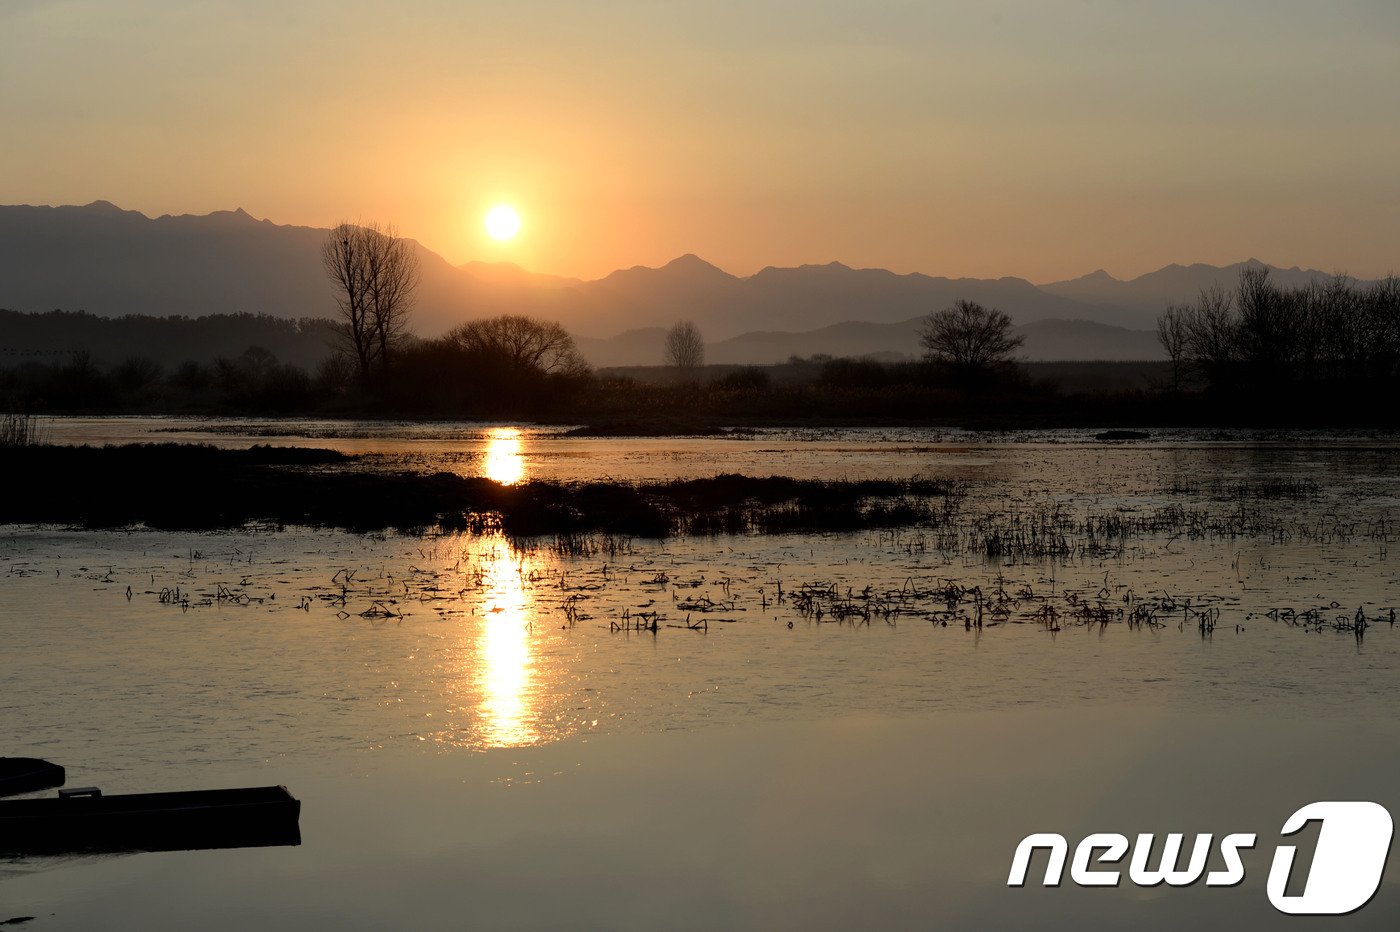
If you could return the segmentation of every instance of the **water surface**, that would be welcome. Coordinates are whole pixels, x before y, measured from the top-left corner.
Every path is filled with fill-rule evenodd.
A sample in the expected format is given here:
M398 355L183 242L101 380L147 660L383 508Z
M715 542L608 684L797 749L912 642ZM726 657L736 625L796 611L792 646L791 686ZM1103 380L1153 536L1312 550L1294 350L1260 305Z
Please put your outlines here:
M1352 779L1387 800L1396 785L1379 766L1392 717L1386 695L1400 651L1388 614L1400 601L1393 547L1396 443L1369 435L1166 433L1144 443L1100 444L1084 431L982 436L922 430L770 431L716 438L584 439L526 425L231 421L60 419L49 428L56 442L180 441L308 444L367 454L371 468L459 471L513 483L534 478L648 480L734 472L840 478L932 476L960 483L959 511L947 527L839 535L609 541L583 554L492 537L368 535L296 528L212 534L7 527L0 536L0 749L64 762L73 782L124 791L283 782L306 802L301 849L12 862L0 867L0 912L40 916L34 927L81 928L104 903L120 902L131 927L179 926L207 901L228 907L225 926L293 927L310 915L344 927L445 926L475 903L489 926L837 927L868 909L910 928L930 914L961 925L996 902L1006 838L1041 814L1073 828L1096 812L1147 818L1159 809L1131 803L1161 791L1193 819L1248 804L1268 819L1256 786L1219 769L1218 754L1263 726L1302 735L1287 753L1308 766L1270 772L1241 749L1231 765L1254 781L1272 776L1269 805L1308 802ZM1054 512L1078 528L1141 523L1115 538L1071 532L1064 552L989 559L976 542ZM988 819L987 795L1009 803L994 845L979 846L975 818L946 822L954 847L937 838L958 799ZM1053 751L1006 755L1054 720L1081 759L1056 765ZM168 871L190 892L163 912L142 904ZM275 891L264 904L235 902L234 877ZM1216 901L1186 898L1174 918L1210 916ZM1271 916L1244 898L1227 909L1262 927ZM866 781L879 793L850 796L823 788ZM823 894L844 875L850 913ZM1355 923L1394 916L1393 905L1356 914ZM1130 892L1112 907L1139 922ZM523 803L498 789L536 787ZM647 892L623 897L630 876Z

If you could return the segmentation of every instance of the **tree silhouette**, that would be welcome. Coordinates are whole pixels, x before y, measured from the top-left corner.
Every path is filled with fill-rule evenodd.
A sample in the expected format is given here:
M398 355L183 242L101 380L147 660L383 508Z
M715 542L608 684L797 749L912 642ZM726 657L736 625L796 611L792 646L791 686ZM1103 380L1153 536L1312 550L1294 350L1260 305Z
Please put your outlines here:
M1342 275L1294 288L1279 287L1270 282L1266 267L1244 268L1233 294L1218 286L1202 291L1193 305L1171 308L1158 320L1159 335L1181 327L1181 370L1197 375L1207 388L1217 394L1247 396L1276 405L1286 391L1310 401L1369 390L1392 392L1400 375L1400 280L1391 277L1362 286Z
M1172 375L1172 391L1180 391L1189 336L1188 323L1191 309L1172 305L1157 319L1157 333L1159 341L1169 357Z
M920 341L930 359L950 364L965 371L989 370L1007 362L1011 353L1024 342L1024 337L1012 334L1012 321L1008 315L996 309L988 309L975 302L959 299L952 307L927 315L920 329Z
M678 322L667 331L665 343L665 363L685 372L701 367L704 362L704 342L700 330L693 322L687 320Z
M362 380L368 381L376 362L381 371L388 371L391 354L404 335L419 277L418 257L411 244L397 235L393 227L372 223L365 225L342 222L331 231L322 247L322 263L334 289L340 314L340 334L347 350L354 357Z
M579 376L590 372L589 366L577 349L572 336L557 322L537 320L526 316L506 315L489 319L468 322L455 328L444 337L445 342L481 363L516 374Z
M364 238L361 227L344 221L331 231L322 247L322 263L335 291L340 317L339 334L347 350L354 356L362 380L368 381L376 347L369 308Z

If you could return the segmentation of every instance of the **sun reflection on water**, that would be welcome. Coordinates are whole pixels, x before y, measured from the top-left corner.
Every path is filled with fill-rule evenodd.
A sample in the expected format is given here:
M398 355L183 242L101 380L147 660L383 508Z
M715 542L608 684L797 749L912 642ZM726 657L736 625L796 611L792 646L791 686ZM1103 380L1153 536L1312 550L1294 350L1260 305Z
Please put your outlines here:
M534 743L539 738L531 634L534 611L533 602L526 585L528 570L525 559L514 559L505 541L499 541L482 553L483 579L482 614L476 638L477 669L483 742L489 747L510 747Z
M488 435L482 470L486 477L504 485L514 485L525 479L525 465L521 450L521 435L519 430L514 428L493 428Z

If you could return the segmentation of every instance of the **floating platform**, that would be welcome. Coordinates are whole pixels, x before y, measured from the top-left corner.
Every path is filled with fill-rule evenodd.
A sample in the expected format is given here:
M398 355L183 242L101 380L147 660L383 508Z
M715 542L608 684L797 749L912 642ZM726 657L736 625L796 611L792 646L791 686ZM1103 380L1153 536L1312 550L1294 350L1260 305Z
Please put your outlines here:
M0 801L0 855L47 855L85 852L156 851L294 845L300 845L299 819L300 802L282 786L104 796L95 788L61 790L58 797Z

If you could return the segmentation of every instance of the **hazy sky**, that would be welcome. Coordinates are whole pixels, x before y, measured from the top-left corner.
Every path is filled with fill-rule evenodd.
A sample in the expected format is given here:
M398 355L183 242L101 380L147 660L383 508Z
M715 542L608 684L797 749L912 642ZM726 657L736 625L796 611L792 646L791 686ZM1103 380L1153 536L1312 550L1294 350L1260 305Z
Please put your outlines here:
M100 198L153 215L241 208L278 222L325 226L343 217L387 220L453 261L510 259L532 269L587 277L694 252L737 274L775 265L833 261L950 275L1068 278L1102 267L1123 278L1175 261L1234 262L1249 256L1370 276L1400 268L1400 0L1364 2L912 2L608 0L504 3L215 0L0 0L0 203L83 203ZM481 215L499 201L516 204L526 225L516 242L499 247L482 235Z

